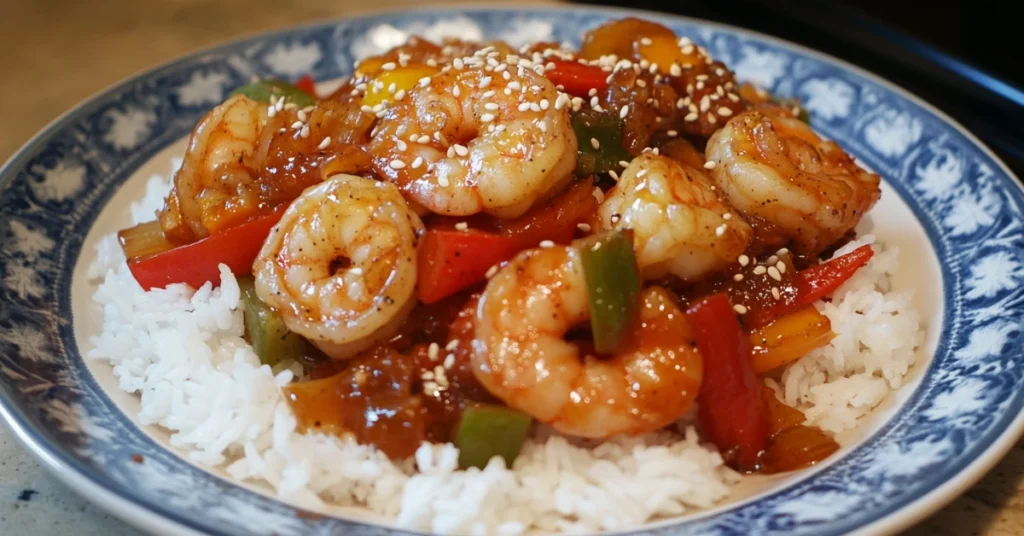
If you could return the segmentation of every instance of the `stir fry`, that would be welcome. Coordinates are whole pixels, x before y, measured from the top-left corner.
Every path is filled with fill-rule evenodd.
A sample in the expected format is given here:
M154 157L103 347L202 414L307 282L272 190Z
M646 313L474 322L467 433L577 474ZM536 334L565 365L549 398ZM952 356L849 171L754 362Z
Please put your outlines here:
M816 135L799 105L737 82L733 73L701 47L653 22L628 17L588 31L579 51L544 42L515 49L504 43L432 42L419 38L356 65L353 74L331 95L317 95L309 77L297 84L265 79L240 88L197 123L165 204L154 220L119 233L132 274L146 290L178 283L219 285L222 264L239 278L248 341L263 364L302 362L307 375L284 388L303 430L353 437L399 459L410 456L423 441L456 443L462 465L482 467L497 455L511 464L537 424L572 437L594 439L656 431L696 417L702 435L737 469L753 472L788 471L816 463L839 448L829 434L805 425L802 413L780 402L763 380L834 338L829 321L816 307L872 258L868 245L827 262L820 261L854 237L854 228L880 197L879 177L858 167L841 147Z

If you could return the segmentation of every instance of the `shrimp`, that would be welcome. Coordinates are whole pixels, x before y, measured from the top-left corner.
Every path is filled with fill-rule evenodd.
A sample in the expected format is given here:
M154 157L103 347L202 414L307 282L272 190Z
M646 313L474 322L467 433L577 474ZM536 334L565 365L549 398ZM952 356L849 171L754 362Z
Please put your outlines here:
M395 185L350 175L337 175L307 190L290 205L265 242L254 264L255 286L259 298L278 311L289 329L305 337L334 359L345 359L394 334L416 302L414 295L416 280L416 249L424 228L418 216L410 210Z
M815 257L851 231L880 197L879 176L862 169L837 143L823 140L807 125L800 120L780 114L769 114L759 111L750 111L734 117L708 141L706 159L717 163L712 171L713 180L732 206L755 224L758 240L769 246L787 245L797 253Z
M598 210L599 220L603 229L633 229L638 264L645 278L656 279L670 273L684 280L693 281L733 263L750 243L753 231L747 223L730 211L730 207L720 200L709 180L701 171L663 156L645 153L631 162Z
M370 146L377 173L397 184L408 198L435 213L454 216L466 216L484 212L500 218L514 218L561 190L571 178L577 156L576 137L569 120L569 110L550 81L531 70L521 67L498 71L489 66L468 66L461 69L451 69L427 79L386 112L378 124Z
M249 219L262 209L292 200L306 188L321 181L327 174L364 172L370 168L369 154L361 147L366 143L374 115L361 112L357 101L349 95L320 101L314 106L300 110L291 105L286 108L258 102L241 95L234 95L202 117L191 134L181 168L175 173L173 189L158 216L165 234L174 243L188 243Z
M638 434L657 430L679 419L689 410L701 385L703 361L694 345L691 328L669 292L657 286L642 291L640 318L630 347L614 355L597 357L564 338L569 330L589 320L587 293L579 251L573 246L541 248L523 251L494 275L481 295L475 314L471 364L476 378L493 396L568 435L601 439L617 434Z

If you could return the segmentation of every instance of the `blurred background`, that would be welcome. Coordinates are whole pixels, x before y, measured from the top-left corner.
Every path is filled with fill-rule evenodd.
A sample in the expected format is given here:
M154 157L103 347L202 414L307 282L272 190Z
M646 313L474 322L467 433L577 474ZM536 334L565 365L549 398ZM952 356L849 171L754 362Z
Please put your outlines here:
M669 12L734 24L794 41L853 62L902 86L942 109L980 137L1022 176L1024 172L1024 69L1020 63L1022 44L1019 17L1007 13L1002 3L986 0L722 0L592 0L593 4L618 5ZM36 132L77 102L131 74L186 53L247 34L373 10L424 5L424 0L171 0L140 2L135 0L0 0L0 138L0 162L5 161ZM49 477L0 429L0 534L5 526L20 526L30 534L129 534L134 532L102 513ZM908 532L913 535L1024 534L1024 445L1019 443L996 469L954 503ZM541 0L516 0L516 4L552 2ZM447 5L470 2L446 0Z

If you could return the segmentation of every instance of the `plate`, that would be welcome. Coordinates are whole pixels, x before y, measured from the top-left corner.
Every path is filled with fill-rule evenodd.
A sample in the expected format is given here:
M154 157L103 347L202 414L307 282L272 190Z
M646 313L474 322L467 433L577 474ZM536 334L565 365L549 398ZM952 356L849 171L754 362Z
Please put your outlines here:
M900 247L902 267L893 285L917 289L915 301L929 335L909 384L887 399L840 454L813 469L777 478L753 479L734 501L694 516L647 525L634 534L707 533L711 534L891 532L909 525L948 502L997 462L1024 429L1020 328L1024 319L1024 213L1024 193L1008 169L974 137L943 114L895 86L831 57L743 29L661 14L575 7L569 8L451 8L371 15L262 34L198 53L142 73L87 100L49 125L0 170L0 413L26 448L70 487L144 530L170 534L383 534L383 530L350 514L312 515L273 499L265 490L239 485L188 462L167 446L167 433L139 425L132 411L139 403L118 390L108 366L83 359L90 330L98 323L84 278L99 235L119 228L150 172L166 173L166 162L203 113L253 76L297 77L310 72L317 80L335 80L346 74L353 59L397 44L409 34L577 42L583 30L629 14L653 19L702 44L745 79L783 96L799 96L812 114L814 127L885 178L883 198L867 222L886 242Z

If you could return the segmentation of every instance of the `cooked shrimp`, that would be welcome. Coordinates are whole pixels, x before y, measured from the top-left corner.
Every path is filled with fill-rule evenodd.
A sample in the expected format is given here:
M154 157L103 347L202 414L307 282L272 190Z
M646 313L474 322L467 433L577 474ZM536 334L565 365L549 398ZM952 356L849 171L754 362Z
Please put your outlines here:
M601 226L606 229L633 229L638 263L645 278L657 278L670 273L684 280L694 280L734 263L750 242L753 232L750 226L736 215L730 213L730 207L720 200L708 178L701 171L659 155L645 153L631 162L599 208Z
M472 362L475 376L488 391L509 405L569 435L599 439L617 434L637 434L658 430L686 414L699 390L702 376L702 359L693 345L689 323L669 293L655 286L642 291L642 309L631 349L609 356L595 357L564 338L567 331L588 321L587 291L578 250L571 247L526 250L513 259L490 280L476 309Z
M439 73L411 91L380 120L370 147L378 174L396 183L410 199L438 214L464 216L484 212L502 218L516 217L560 190L571 177L577 158L576 137L570 123L568 107L558 100L558 92L546 78L522 67L496 71L489 67L472 66Z
M815 256L849 232L880 197L879 176L864 170L835 142L822 140L807 124L791 117L752 111L734 117L708 141L706 159L717 163L712 172L713 179L731 205L754 222L758 230L758 240L774 246L786 244L799 253ZM761 233L761 220L771 229L770 233Z
M417 241L424 229L419 217L409 209L397 188L391 184L349 175L338 175L308 189L288 207L264 244L254 264L255 286L259 298L278 311L289 329L304 336L333 358L344 359L393 334L415 303Z
M256 175L249 161L254 152L262 130L267 121L268 106L238 95L230 98L207 113L196 126L191 134L181 168L175 173L173 189L166 201L165 207L159 215L162 227L172 240L186 242L207 236L218 218L240 213L247 215L255 211L259 201Z

